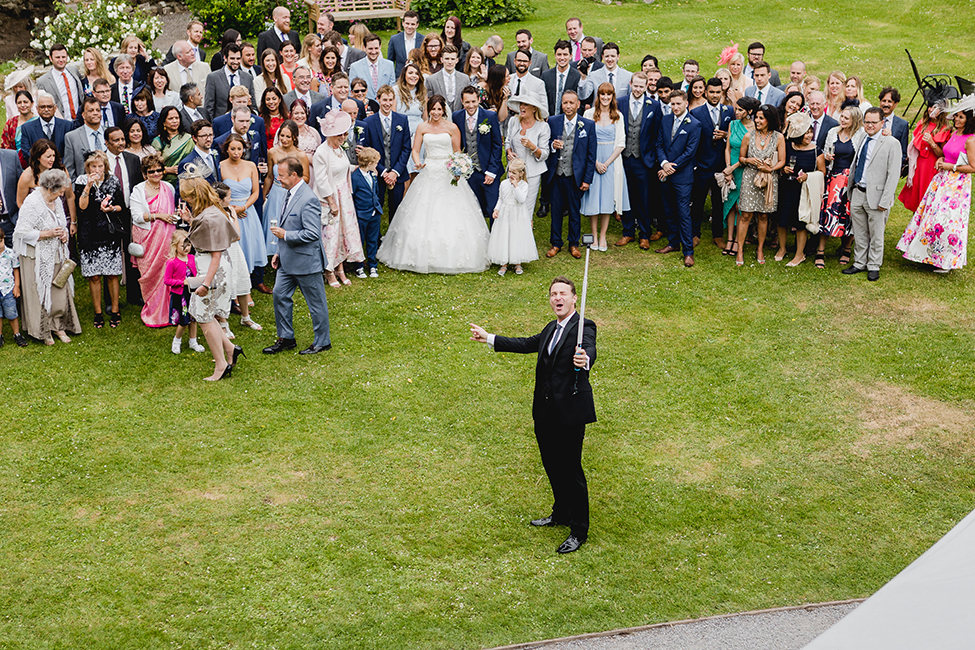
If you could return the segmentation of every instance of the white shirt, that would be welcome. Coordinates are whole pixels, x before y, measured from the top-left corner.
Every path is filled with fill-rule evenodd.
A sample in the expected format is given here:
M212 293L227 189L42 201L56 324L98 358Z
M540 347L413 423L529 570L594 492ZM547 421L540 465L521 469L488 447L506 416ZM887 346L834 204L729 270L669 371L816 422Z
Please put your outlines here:
M406 53L408 56L410 52L417 47L416 41L417 41L418 32L414 32L413 37L407 36L404 31L404 44Z
M369 186L371 190L373 186L373 180L372 173L368 172L362 172L362 175Z
M237 85L241 85L241 72L239 68L236 72L231 72L228 66L224 66L223 71L224 69L228 84L232 87ZM231 82L231 75L235 76Z
M276 25L274 28L274 32L275 32L279 40L279 42L283 42L287 40L289 40L289 36L280 31Z
M91 151L97 150L106 151L103 126L101 124L97 131L92 129L85 123L85 130ZM95 137L96 132L98 136L97 143Z

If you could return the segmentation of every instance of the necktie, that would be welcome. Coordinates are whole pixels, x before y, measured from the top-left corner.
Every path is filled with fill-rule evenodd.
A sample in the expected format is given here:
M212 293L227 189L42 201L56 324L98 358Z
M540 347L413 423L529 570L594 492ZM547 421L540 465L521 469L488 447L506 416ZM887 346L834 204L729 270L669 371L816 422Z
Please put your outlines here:
M278 221L279 225L283 222L290 200L291 194L291 190L288 190L286 194L285 200L281 211L280 216Z
M120 162L120 155L115 158L114 176L119 180L120 184L123 184L123 179L121 167Z
M861 182L866 162L869 145L872 140L872 136L866 139L860 150L854 177L854 185L859 185Z
M471 115L468 115L467 120L467 128L470 132L474 130L475 120L475 116Z
M759 90L757 93L757 98L761 105L762 102L763 104L763 99L762 95L764 91L763 90Z
M578 43L573 43L574 47L574 51L573 60L578 62L581 58L581 42L576 42Z
M52 139L52 135L53 127L52 123L49 122L44 125L44 129L47 139Z
M517 81L515 94L516 96L520 95L521 80L520 77Z
M681 125L681 120L678 116L674 115L674 122L672 130L672 141L676 136Z
M103 150L103 148L101 140L101 136L100 132L96 130L97 131L93 131L94 143L94 149L99 151Z
M372 76L373 88L376 89L378 88L378 66L376 62L371 65L372 69Z
M814 119L813 122L814 136L813 140L814 142L818 140L818 133L820 124L819 123L819 119Z
M609 82L610 84L615 86L614 79L614 73L612 72L610 72L608 76L609 78Z
M6 214L6 209L5 211L4 204L2 194L2 192L0 192L0 214Z
M183 79L183 83L184 85L189 82L189 70L186 68L182 68L181 71Z
M718 108L716 107L712 107L711 112L712 121L715 128L718 128L720 120Z
M131 106L129 96L129 87L127 84L123 86L123 103L127 111L127 112L131 112Z
M550 356L553 352L560 338L563 327L561 324L557 324L556 329L549 344L548 349L548 353Z
M230 76L230 86L232 89L235 85L235 78L236 74L234 73L233 72Z
M386 133L390 133L390 117L388 116L384 116L383 119L383 124L384 132Z
M71 89L71 85L66 74L63 70L61 73L64 82L68 100L69 108L70 113L72 120L76 119L76 114L75 103Z
M113 126L109 122L108 110L107 107L102 107L102 120L105 127Z
M281 42L285 42L287 40L287 36L283 33L281 33Z
M565 73L561 72L559 75L559 80L556 97L556 114L561 113L561 100L564 90Z

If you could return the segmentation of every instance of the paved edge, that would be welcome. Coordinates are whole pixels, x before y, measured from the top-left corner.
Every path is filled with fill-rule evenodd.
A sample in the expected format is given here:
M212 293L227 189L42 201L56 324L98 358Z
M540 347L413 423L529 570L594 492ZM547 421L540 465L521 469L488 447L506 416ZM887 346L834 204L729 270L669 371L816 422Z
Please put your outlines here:
M781 612L801 610L809 610L864 602L867 598L856 598L845 600L808 604L717 615L702 618L681 620L593 633L589 633L496 647L489 650L520 650L545 646L573 641L618 636L623 636L650 630L689 624L705 621L726 619L744 616L753 616Z

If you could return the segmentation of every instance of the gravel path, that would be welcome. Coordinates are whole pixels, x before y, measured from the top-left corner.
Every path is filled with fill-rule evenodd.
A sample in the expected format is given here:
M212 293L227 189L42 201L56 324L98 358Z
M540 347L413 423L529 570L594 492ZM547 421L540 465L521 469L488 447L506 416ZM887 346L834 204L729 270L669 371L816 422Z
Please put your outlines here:
M186 39L186 25L191 19L191 13L184 11L174 13L159 17L163 24L163 28L161 34L153 43L154 48L160 51L164 57L173 43L177 40Z
M505 646L494 650L527 650L531 649L552 650L799 650L823 632L856 608L861 601L857 600L729 615L607 632L603 633Z

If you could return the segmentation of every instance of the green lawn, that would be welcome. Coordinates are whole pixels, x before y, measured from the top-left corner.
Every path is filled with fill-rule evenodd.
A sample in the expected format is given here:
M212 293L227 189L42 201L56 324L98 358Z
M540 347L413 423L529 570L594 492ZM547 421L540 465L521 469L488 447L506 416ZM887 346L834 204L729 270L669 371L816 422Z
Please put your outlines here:
M143 328L134 307L124 308L122 328L95 330L86 286L76 292L85 332L70 345L14 347L0 349L7 378L0 470L0 646L14 648L476 648L706 615L870 595L973 508L972 449L975 281L970 268L941 277L903 260L893 248L909 216L900 206L891 216L881 282L840 275L832 242L827 271L752 261L741 268L703 242L692 270L677 258L628 249L593 254L588 313L599 324L599 358L592 373L600 422L589 426L584 458L591 491L592 533L580 553L556 556L565 529L530 529L528 519L548 513L550 494L533 439L530 409L534 357L494 354L467 339L470 320L507 335L535 333L550 317L545 297L549 280L560 273L581 280L583 264L564 255L527 265L526 275L420 276L383 270L380 278L329 292L334 350L315 357L259 354L274 339L271 297L256 294L255 319L268 329L262 334L234 328L248 353L230 381L206 385L209 354L169 353L170 331ZM909 73L897 51L909 42L942 70L963 73L967 23L933 2L808 3L802 12L778 1L748 7L724 2L609 6L544 0L531 27L548 43L566 12L582 14L590 33L608 36L676 63L686 53L706 61L728 41L732 23L776 25L775 31L735 36L742 45L761 37L781 70L799 53L859 40L863 47L824 53L815 70L862 68L872 89L892 77L905 90ZM309 315L299 302L296 321L301 347L310 344ZM547 248L547 224L535 223L539 249ZM850 12L874 15L869 32ZM498 29L509 43L515 26Z

